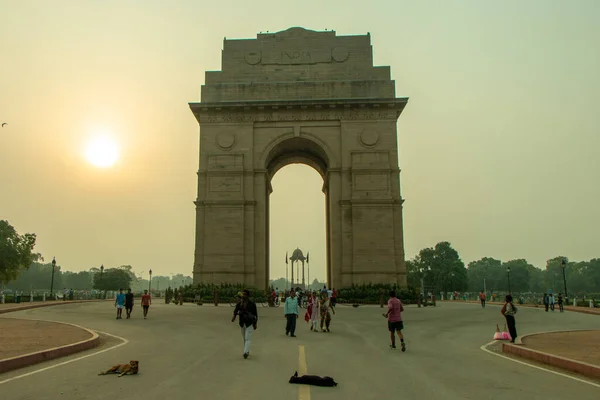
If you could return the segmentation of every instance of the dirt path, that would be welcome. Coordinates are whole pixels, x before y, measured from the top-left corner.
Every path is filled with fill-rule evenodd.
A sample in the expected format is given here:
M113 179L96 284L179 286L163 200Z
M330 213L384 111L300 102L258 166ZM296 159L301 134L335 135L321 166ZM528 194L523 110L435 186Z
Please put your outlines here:
M22 320L6 318L0 318L0 360L31 353L78 342L93 337L90 333L84 330L68 325L40 321Z
M530 336L523 339L524 345L529 348L551 354L583 362L594 365L600 366L600 330L595 331L582 331L550 333Z

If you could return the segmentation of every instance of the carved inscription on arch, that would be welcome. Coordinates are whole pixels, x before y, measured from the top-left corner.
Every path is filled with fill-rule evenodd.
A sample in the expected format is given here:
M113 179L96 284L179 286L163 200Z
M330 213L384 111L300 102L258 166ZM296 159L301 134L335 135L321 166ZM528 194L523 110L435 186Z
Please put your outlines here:
M354 174L354 191L371 191L378 192L387 191L389 188L389 174L385 173L374 173L368 174Z
M314 49L298 49L270 50L249 52L244 55L244 59L248 64L253 65L259 64L266 65L307 65L323 63L339 62L343 62L347 60L349 56L348 50L344 47L336 47L332 49L328 48Z
M284 121L315 120L374 120L397 119L399 112L390 110L391 111L377 111L373 112L363 111L321 111L301 113L281 113L277 112L257 114L243 113L227 113L210 115L205 113L199 113L198 117L201 122L215 123L238 122L261 122Z
M241 175L226 175L224 176L209 176L209 190L212 192L241 192Z

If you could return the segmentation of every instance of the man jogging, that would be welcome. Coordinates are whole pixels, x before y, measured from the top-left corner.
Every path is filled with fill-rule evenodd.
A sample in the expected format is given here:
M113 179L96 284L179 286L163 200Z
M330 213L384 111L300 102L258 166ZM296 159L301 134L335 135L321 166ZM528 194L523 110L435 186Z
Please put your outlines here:
M392 349L396 349L395 340L395 332L396 332L401 342L401 348L403 352L406 350L404 339L402 332L403 326L403 322L401 317L401 313L403 310L403 306L400 300L396 296L395 291L389 291L390 298L388 301L388 312L382 315L388 319L388 329L390 333L391 340L391 344L389 347Z
M252 333L257 329L257 323L258 317L256 304L249 299L249 290L242 290L242 298L241 302L238 302L234 310L232 321L233 323L239 314L239 324L241 329L241 333L244 341L244 351L243 355L244 359L248 358L250 349Z
M148 313L149 307L151 304L151 296L152 295L148 294L148 290L144 290L144 294L142 296L141 300L141 304L143 309L143 313L144 319L146 319Z

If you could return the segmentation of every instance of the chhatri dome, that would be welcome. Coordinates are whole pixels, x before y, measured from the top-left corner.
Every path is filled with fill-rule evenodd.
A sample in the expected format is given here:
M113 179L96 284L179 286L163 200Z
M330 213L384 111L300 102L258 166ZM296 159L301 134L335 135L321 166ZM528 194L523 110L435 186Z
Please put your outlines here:
M291 257L290 258L291 261L302 261L306 260L306 256L305 258L302 252L299 248L296 248L293 252Z

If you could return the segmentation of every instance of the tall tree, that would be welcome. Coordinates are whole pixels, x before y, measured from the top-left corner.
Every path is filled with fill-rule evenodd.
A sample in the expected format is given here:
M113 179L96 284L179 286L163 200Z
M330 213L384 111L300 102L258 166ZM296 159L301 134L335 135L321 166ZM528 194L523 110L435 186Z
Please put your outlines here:
M500 286L501 278L500 274L502 263L502 261L487 257L486 257L468 264L468 286L470 291L477 292L484 289L484 283L486 290L491 291Z
M42 257L38 254L32 252L36 242L36 235L29 233L23 235L19 235L14 227L4 220L0 220L0 281L6 283L16 278L21 270L27 268L36 260Z
M132 280L131 276L126 270L119 268L111 268L109 269L105 269L102 275L98 274L94 275L94 289L103 290L116 290L121 289L125 290L129 288Z
M510 276L510 292L522 293L530 291L530 267L534 267L523 259L519 259L506 262L502 264L503 271L506 271L506 283L504 286L508 289L508 280ZM510 273L508 273L508 268L510 268Z
M467 279L467 271L457 251L453 248L449 242L440 242L433 248L426 248L421 250L414 260L409 261L407 267L410 271L410 275L408 278L414 286L419 287L421 278L424 278L424 284L429 287L433 287L435 291L441 291L446 292L455 290L460 291L465 290L468 284Z

